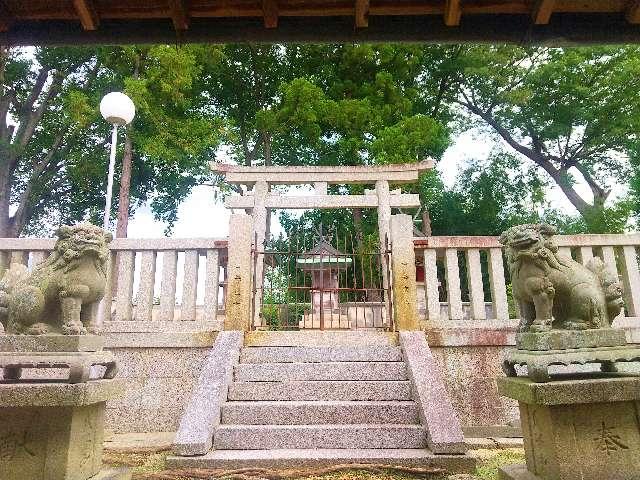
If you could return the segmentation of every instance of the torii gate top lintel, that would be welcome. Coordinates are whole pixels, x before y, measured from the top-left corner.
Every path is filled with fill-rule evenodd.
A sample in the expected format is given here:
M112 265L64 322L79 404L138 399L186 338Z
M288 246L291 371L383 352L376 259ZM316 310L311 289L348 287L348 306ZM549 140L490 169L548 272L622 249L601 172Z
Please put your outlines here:
M416 163L394 164L375 166L240 166L227 164L211 163L212 172L223 174L228 183L251 185L260 181L265 181L270 184L290 185L299 184L311 184L321 182L329 184L374 184L382 179L395 184L409 183L417 181L420 173L434 168L434 163L431 159Z

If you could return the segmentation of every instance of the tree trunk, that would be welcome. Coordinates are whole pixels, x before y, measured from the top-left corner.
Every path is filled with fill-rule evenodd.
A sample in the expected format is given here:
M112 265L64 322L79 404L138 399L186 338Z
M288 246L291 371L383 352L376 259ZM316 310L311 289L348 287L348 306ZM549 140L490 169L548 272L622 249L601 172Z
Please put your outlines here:
M11 182L8 171L7 173L8 158L0 157L0 234L0 238L8 238L15 237L12 230L12 220L10 216L10 204Z
M271 166L272 164L271 151L271 139L269 135L266 131L262 131L263 141L265 166Z
M422 232L426 237L432 236L432 229L429 209L425 206L423 211L422 214Z
M117 219L116 238L127 238L130 200L130 190L132 166L133 146L129 127L126 131L122 171L119 193L119 199Z

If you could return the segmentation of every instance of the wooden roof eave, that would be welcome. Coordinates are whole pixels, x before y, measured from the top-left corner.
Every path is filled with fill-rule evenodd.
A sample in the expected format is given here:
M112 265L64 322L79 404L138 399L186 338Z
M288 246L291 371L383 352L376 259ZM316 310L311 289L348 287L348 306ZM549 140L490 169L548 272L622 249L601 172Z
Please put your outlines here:
M227 42L250 41L280 42L303 41L387 41L454 42L463 41L567 44L582 43L627 43L640 41L640 0L592 0L585 2L570 0L434 0L427 2L420 0L239 0L232 2L215 0L0 0L0 44L30 44L159 43L174 42L177 36L182 42Z

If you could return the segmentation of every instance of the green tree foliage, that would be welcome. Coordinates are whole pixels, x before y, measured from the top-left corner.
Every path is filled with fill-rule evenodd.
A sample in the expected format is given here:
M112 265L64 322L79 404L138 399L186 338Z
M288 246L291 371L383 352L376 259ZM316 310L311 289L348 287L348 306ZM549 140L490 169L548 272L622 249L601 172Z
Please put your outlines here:
M206 173L206 161L217 148L219 130L203 99L195 87L201 68L197 53L187 48L179 51L172 47L158 46L143 48L49 48L26 50L3 48L0 52L0 211L0 237L17 236L22 233L40 233L61 222L89 218L97 222L103 209L108 157L109 125L99 116L98 107L101 97L109 91L124 89L134 100L139 114L127 133L132 139L134 158L131 191L135 205L151 199L153 210L160 219L174 221L177 204Z
M246 165L366 165L414 162L430 157L440 158L449 144L448 112L437 92L426 92L421 77L421 71L427 59L423 47L410 45L250 45L227 45L216 51L217 62L207 64L204 77L217 112L227 120L224 142L230 146L229 154L235 162ZM364 248L365 239L376 226L375 213L355 209L347 215L359 249ZM342 193L361 193L362 187L342 187ZM340 220L336 213L325 213L324 217L332 216L331 224Z
M538 221L545 208L544 193L545 184L534 171L524 172L518 169L519 160L512 155L497 151L486 160L473 160L461 171L452 189L446 189L436 172L423 176L421 183L421 192L422 202L430 208L433 235L497 235L514 224Z
M0 237L33 233L64 221L101 218L108 154L109 127L99 116L97 105L107 91L123 90L133 98L139 112L132 126L126 130L125 153L131 160L131 211L144 202L151 202L156 218L173 223L178 205L194 185L210 181L206 161L215 159L221 144L232 161L246 165L369 165L420 161L429 156L439 161L455 132L478 126L494 139L497 135L510 151L472 162L459 176L454 189L445 189L435 171L403 189L420 193L423 205L431 215L433 234L493 234L513 223L543 217L554 219L565 231L622 232L639 193L637 144L640 111L638 51L637 47L556 49L503 46L375 45L211 45L79 48L0 49ZM339 223L353 232L361 251L376 228L375 212L355 210L344 215L327 213L307 214L302 224ZM543 198L548 181L558 186L581 215L579 219L566 218L549 209ZM631 201L612 201L609 196L615 184L630 184ZM335 187L333 193L361 193L361 187ZM591 195L583 196L577 182L588 184Z
M516 152L533 163L557 184L580 214L589 231L621 231L629 212L626 204L605 204L615 183L627 183L630 170L626 154L628 146L637 140L640 118L640 98L637 94L640 84L640 65L637 47L551 49L545 48L522 48L510 46L467 46L449 48L450 61L440 76L448 85L447 98L471 114L478 121L471 125L484 127L496 133ZM592 199L583 197L575 187L580 176L590 188Z
M230 156L239 164L293 165L302 164L350 165L418 161L429 155L440 157L448 145L449 132L444 121L432 115L434 109L424 103L425 93L419 83L420 69L425 60L422 49L416 46L382 45L247 45L222 46L214 56L217 60L208 63L203 74L215 110L228 121L224 142L230 146Z

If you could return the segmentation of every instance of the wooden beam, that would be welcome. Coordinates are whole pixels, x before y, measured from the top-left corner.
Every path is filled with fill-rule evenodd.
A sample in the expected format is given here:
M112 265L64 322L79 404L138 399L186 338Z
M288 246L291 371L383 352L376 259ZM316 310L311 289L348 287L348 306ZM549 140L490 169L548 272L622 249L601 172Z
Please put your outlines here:
M189 9L187 4L188 0L170 0L170 9L171 17L175 30L182 31L189 29Z
M370 3L370 0L355 0L355 24L356 28L364 28L368 27L368 19Z
M532 19L534 24L539 25L545 25L549 23L552 14L555 6L555 0L537 0L534 6L532 13Z
M0 32L8 32L13 22L13 17L11 13L7 7L4 0L0 0Z
M626 18L629 23L636 24L640 23L640 0L633 0L629 2L626 11Z
M444 17L444 21L445 25L450 26L457 26L460 24L461 16L460 0L446 0L445 5Z
M93 0L73 0L73 5L76 12L84 29L88 31L93 31L97 30L100 22L100 20L94 5Z
M278 4L277 0L262 0L262 5L264 21L264 27L268 29L278 28L278 21L279 13Z

